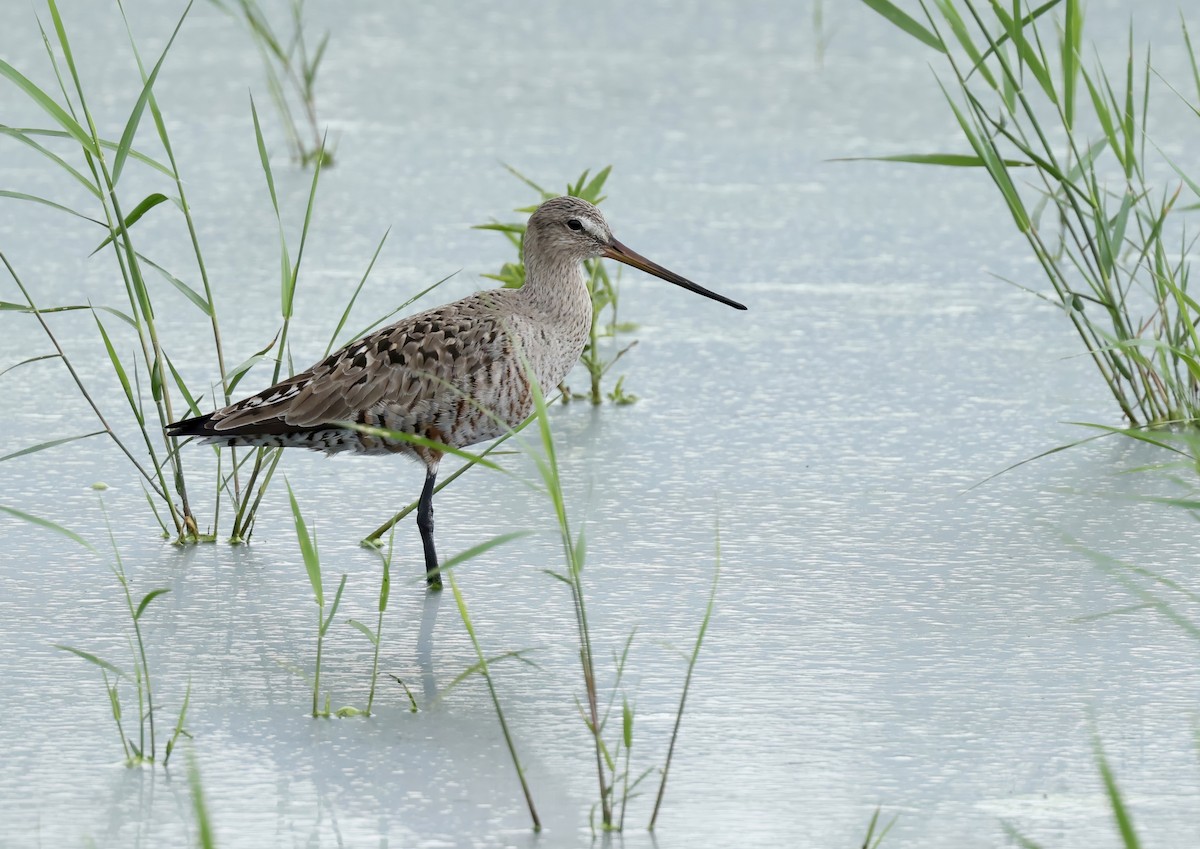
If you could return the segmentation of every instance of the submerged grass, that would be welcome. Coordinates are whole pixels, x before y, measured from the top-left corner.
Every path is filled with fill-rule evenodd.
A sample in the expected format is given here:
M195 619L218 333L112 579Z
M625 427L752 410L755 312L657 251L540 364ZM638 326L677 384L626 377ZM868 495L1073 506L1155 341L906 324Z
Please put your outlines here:
M194 752L188 751L188 780L193 812L196 822L197 832L196 845L202 849L215 849L216 843L206 801L197 759Z
M382 638L383 620L389 600L391 579L390 572L394 547L394 532L389 539L388 552L382 559L382 573L377 605L377 621L374 629L355 619L350 619L346 622L364 634L373 646L373 655L368 698L364 714L370 717L374 701L378 676L379 655Z
M100 670L114 722L118 731L127 766L158 763L158 750L155 717L159 709L155 706L150 666L146 653L146 643L142 628L142 620L151 604L171 590L164 587L148 590L136 601L105 509L104 516L114 560L110 568L119 583L129 617L131 633L132 674L97 654L70 645L56 644L56 648L76 656ZM54 522L8 507L0 505L0 510L14 517L59 534L81 545L98 556L103 555L82 536ZM184 726L190 701L191 687L189 683L173 732L167 743L162 763L167 766L180 736L190 736ZM121 682L132 683L136 696L136 736L127 732L121 695Z
M325 635L333 621L341 602L348 575L343 573L327 615L324 586L315 530L310 534L291 485L286 483L299 546L317 607L317 632L315 664L312 679L312 699L311 714L313 718L328 718L332 715L330 705L331 695L326 693L323 711L319 702L323 644ZM339 711L339 715L343 715L344 711Z
M1132 27L1124 65L1111 70L1098 60L1092 66L1083 59L1084 8L1080 0L1051 0L1035 7L1021 0L1008 4L961 0L920 0L921 21L887 0L863 0L893 24L937 52L952 72L950 85L938 81L972 154L921 153L876 158L894 161L985 169L1052 288L1047 298L1063 309L1122 413L1131 425L1200 422L1200 306L1189 291L1190 257L1195 241L1178 213L1197 207L1180 203L1184 189L1200 199L1200 185L1150 139L1151 83L1158 76L1148 46L1142 59L1134 49ZM1191 60L1196 93L1200 99L1200 78L1185 22L1180 30ZM1200 107L1167 82L1181 106L1200 117ZM1164 183L1153 176L1162 164L1178 178Z
M517 753L515 743L504 716L503 711L489 668L489 664L483 652L462 593L453 574L448 572L447 574L459 614L469 636L477 658L477 666L486 683L509 752L520 783L526 804L531 817L533 830L537 832L541 830L541 822L536 810L531 791Z
M584 683L584 702L577 705L593 744L598 789L596 806L600 811L600 831L621 831L624 827L627 806L641 782L653 771L649 768L633 779L630 763L634 741L635 711L627 696L622 694L620 735L611 747L604 738L608 720L623 678L627 659L636 632L630 634L620 655L614 658L616 674L607 708L601 711L595 654L583 582L583 570L586 559L586 541L584 531L573 533L567 509L546 398L530 372L530 384L535 406L534 418L537 423L542 453L532 453L546 493L552 504L563 551L564 570L549 569L546 573L569 588L574 609L580 662ZM648 828L654 830L661 806L694 668L713 612L720 567L719 538L718 534L717 565L707 606L691 656L655 803Z
M291 0L286 26L272 25L271 18L258 0L210 0L213 4L243 24L251 36L259 52L266 76L269 91L287 135L294 158L303 166L314 164L327 166L333 165L333 151L327 148L318 122L315 89L317 76L331 36L327 30L319 39L315 48L310 48L306 37L305 0ZM298 120L291 101L297 102L304 118Z

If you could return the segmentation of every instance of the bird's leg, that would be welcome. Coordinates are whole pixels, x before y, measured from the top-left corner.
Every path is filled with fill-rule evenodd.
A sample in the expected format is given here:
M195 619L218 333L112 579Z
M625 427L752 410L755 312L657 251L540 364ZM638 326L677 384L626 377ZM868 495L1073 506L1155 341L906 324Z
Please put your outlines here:
M417 524L422 539L427 575L427 585L431 588L441 589L442 585L438 559L436 553L434 539L434 525L432 500L437 474L437 464L428 465L425 483L418 503Z

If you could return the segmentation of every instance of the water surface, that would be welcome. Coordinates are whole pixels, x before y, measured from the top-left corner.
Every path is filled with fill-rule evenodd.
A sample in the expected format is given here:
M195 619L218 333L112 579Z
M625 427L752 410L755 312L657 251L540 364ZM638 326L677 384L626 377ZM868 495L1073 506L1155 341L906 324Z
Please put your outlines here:
M751 307L741 314L634 273L622 277L622 310L640 343L617 367L641 401L631 407L557 407L553 420L572 519L588 531L587 591L598 654L606 660L637 627L625 689L637 707L635 767L660 765L712 577L719 526L723 570L714 619L699 662L654 846L847 846L861 840L875 806L898 821L884 845L935 847L1011 846L1003 822L1048 847L1118 846L1091 746L1101 737L1147 846L1200 844L1196 644L1153 612L1087 619L1136 601L1072 542L1193 586L1194 523L1185 514L1128 498L1180 492L1165 476L1125 472L1165 458L1149 447L1108 439L1048 457L970 489L1006 466L1086 435L1072 420L1117 424L1114 407L1058 311L990 276L1043 285L983 174L827 161L834 157L963 147L918 45L852 3L827 12L834 37L818 68L808 9L783 2L710 8L634 2L557 8L359 3L347 12L312 4L316 24L333 28L319 106L337 141L337 166L324 173L291 339L298 367L315 360L385 228L393 232L355 313L360 325L452 271L437 300L465 295L510 255L500 237L468 228L532 200L498 160L556 187L585 168L614 164L605 210L619 238L660 262ZM538 667L499 663L495 679L547 830L534 837L487 693L478 677L435 699L475 657L450 597L425 597L416 528L402 524L380 668L409 684L421 710L385 675L372 720L311 721L306 683L290 669L312 666L314 611L282 486L268 494L252 546L176 549L158 542L140 489L112 446L94 440L5 462L0 500L104 541L101 497L135 588L171 587L144 620L165 727L192 683L188 726L220 846L586 846L595 767L574 700L582 694L569 594L542 570L562 567L555 526L527 457L504 458L509 475L473 471L438 497L439 539L446 555L515 528L536 532L465 565L457 575L488 653L529 650ZM99 677L52 645L61 641L128 663L121 600L105 559L17 521L0 521L0 714L0 844L182 847L196 838L184 769L125 769ZM269 342L278 317L277 236L255 151L246 87L260 102L293 247L310 176L289 164L250 43L214 8L196 7L157 83L200 228L233 361ZM380 567L358 539L420 490L416 464L293 454L282 465L318 534L328 582L348 574L343 614L372 622ZM116 284L110 257L85 258L100 237L50 210L7 202L0 209L0 247L45 303L103 302ZM4 375L4 442L14 448L94 429L87 409L57 366L43 363ZM138 90L113 9L63 3L95 108L116 137ZM351 627L330 630L324 675L336 706L365 703L371 648ZM19 145L6 144L0 186L83 206L84 194ZM159 316L188 380L213 382L206 330L186 301ZM55 322L83 370L115 411L120 397L88 317ZM9 14L1 55L43 85L53 86L31 12ZM165 214L139 223L142 249L193 279L183 230ZM1136 5L1163 72L1185 71L1170 3ZM147 57L161 49L178 10L148 4L129 10ZM6 317L0 364L47 350L34 321ZM1119 49L1132 5L1091 3L1092 36ZM0 110L11 125L45 123L11 86L1 87ZM647 847L650 792L631 803L625 845ZM1166 111L1162 136L1181 139L1191 117ZM131 167L129 197L161 186Z

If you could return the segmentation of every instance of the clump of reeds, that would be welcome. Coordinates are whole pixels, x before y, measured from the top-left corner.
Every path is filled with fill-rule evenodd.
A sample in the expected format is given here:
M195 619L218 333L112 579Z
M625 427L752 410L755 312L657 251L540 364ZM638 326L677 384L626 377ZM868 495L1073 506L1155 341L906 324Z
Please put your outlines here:
M1183 190L1200 197L1200 186L1152 141L1150 84L1157 75L1148 47L1142 59L1134 49L1132 30L1123 66L1111 73L1103 62L1086 63L1083 44L1083 5L1077 0L1052 0L1034 7L1022 0L1009 4L953 0L921 1L922 21L887 0L863 0L892 23L939 53L951 72L951 85L939 83L973 154L907 154L879 159L985 169L1052 287L1048 297L1063 310L1130 425L1200 421L1200 308L1188 290L1193 241L1180 217ZM1200 98L1200 74L1185 23L1180 30L1188 51L1196 94ZM1155 163L1167 164L1179 178L1172 182L1155 179ZM1176 103L1200 116L1200 109L1175 88Z
M282 121L294 157L303 167L316 163L328 167L333 164L333 151L327 147L317 119L315 86L318 73L331 35L327 30L317 42L315 49L310 47L306 35L305 0L291 0L288 19L284 26L274 26L259 0L210 0L232 17L242 22L252 37L261 57L270 94ZM291 104L296 101L303 116L299 121Z
M21 294L22 302L0 302L1 307L34 315L52 349L12 366L25 366L45 360L60 360L94 415L99 429L28 446L4 457L9 459L79 439L105 435L125 456L138 476L165 536L181 541L213 540L218 534L224 499L233 505L231 541L247 541L253 532L255 516L279 459L266 450L218 452L217 484L201 488L216 493L210 518L198 518L192 504L196 473L187 469L177 440L164 434L167 423L201 412L200 405L225 406L249 371L263 361L275 363L271 380L278 382L289 359L288 337L323 157L317 156L296 252L291 250L256 109L251 100L258 152L280 235L280 324L268 341L235 366L230 366L218 319L218 311L182 173L153 87L192 5L186 7L164 48L148 71L127 23L130 49L140 73L139 96L124 120L120 140L101 137L96 126L112 123L93 113L84 79L76 65L67 26L54 0L46 0L54 36L42 32L60 95L53 96L1 59L0 75L22 92L52 122L49 128L0 127L0 134L37 151L46 161L84 187L97 206L91 214L40 196L4 189L0 194L8 202L36 202L97 226L97 251L111 255L121 287L120 303L105 303L102 292L89 304L45 304L1 252L0 258ZM210 399L185 382L155 317L180 302L210 328L216 386ZM84 380L53 326L57 315L85 310L92 317L119 392L102 393ZM148 216L168 214L173 209L184 218L194 265L189 271L169 270L154 261L136 237L138 223ZM143 197L129 196L123 176L135 166L167 183ZM152 156L133 147L148 112L161 153ZM382 246L381 240L332 337L341 331ZM118 416L126 416L137 435L131 442L125 435L130 430L115 423Z

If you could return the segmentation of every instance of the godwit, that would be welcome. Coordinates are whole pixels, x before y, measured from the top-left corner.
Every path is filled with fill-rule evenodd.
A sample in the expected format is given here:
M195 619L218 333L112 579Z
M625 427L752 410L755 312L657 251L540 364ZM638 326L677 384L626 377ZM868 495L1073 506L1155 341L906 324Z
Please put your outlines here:
M417 514L429 586L441 586L434 541L432 497L442 451L409 442L370 435L347 426L347 422L416 435L430 441L460 448L498 437L531 416L534 406L525 361L541 387L558 386L579 359L589 334L593 310L581 262L602 255L743 311L746 306L703 288L639 255L614 238L600 211L582 199L564 196L547 200L530 217L524 243L525 283L520 289L491 289L404 319L353 342L312 367L253 396L209 414L167 425L170 436L198 436L202 442L230 446L304 447L329 453L408 454L425 463L426 475Z

